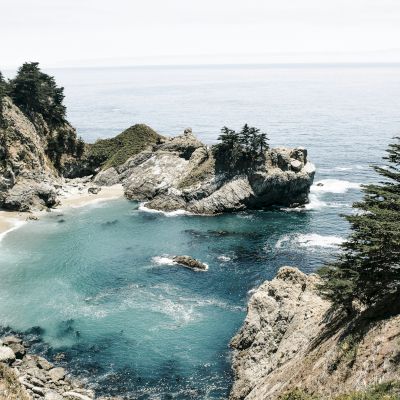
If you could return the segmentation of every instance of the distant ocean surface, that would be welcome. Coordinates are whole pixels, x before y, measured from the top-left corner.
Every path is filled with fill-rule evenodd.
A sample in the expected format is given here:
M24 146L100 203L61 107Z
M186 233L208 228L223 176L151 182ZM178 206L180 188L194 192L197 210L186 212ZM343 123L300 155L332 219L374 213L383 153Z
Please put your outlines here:
M249 296L264 280L272 278L281 265L294 265L310 273L333 256L348 233L348 224L339 214L351 212L351 203L361 197L360 185L378 179L368 165L379 164L391 137L400 134L400 68L392 66L221 66L217 67L157 67L48 70L65 89L68 118L83 138L89 141L114 136L135 123L145 123L162 134L175 136L189 126L205 143L214 144L222 126L238 129L246 122L268 132L271 146L304 146L317 169L316 179L310 195L310 204L303 210L271 210L210 217L186 216L144 212L137 203L122 199L62 212L54 212L37 222L27 224L4 237L0 244L0 326L27 333L34 342L33 349L51 358L55 353L66 353L62 365L89 379L89 383L102 394L123 395L130 399L226 399L231 385L229 341L243 322ZM210 265L207 272L194 272L171 264L170 256L189 253Z

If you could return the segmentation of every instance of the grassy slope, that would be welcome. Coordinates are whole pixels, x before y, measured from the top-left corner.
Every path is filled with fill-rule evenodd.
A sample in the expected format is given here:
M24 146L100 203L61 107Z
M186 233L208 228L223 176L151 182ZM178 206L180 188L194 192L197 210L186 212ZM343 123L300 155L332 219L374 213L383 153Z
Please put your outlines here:
M110 139L101 139L92 144L87 146L87 157L97 164L101 165L102 169L106 169L111 167L115 167L124 163L131 157L142 151L148 146L156 143L163 137L146 125L142 124L136 124L115 137Z

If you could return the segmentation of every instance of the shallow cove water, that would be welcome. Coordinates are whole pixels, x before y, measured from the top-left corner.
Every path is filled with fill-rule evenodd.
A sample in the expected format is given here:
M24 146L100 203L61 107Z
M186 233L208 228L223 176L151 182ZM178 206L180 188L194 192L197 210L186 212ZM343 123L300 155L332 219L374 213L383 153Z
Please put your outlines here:
M246 302L250 291L266 279L271 278L279 267L285 264L295 265L310 272L327 254L338 238L333 235L338 230L331 229L331 236L314 236L312 212L259 211L212 217L188 216L169 216L139 210L138 204L121 199L60 213L55 212L8 235L0 245L2 257L0 263L0 312L2 324L19 331L29 331L33 340L40 339L32 348L51 358L57 353L64 352L66 356L64 363L76 373L88 376L100 393L125 394L132 398L225 399L231 382L228 342L244 319ZM169 257L177 254L189 254L209 264L209 271L197 272L172 264ZM330 233L327 225L324 233Z
M396 66L300 67L223 66L211 67L77 69L48 71L66 88L68 117L86 140L112 136L135 122L145 122L163 134L178 134L188 125L205 142L213 144L222 125L238 128L246 122L268 131L272 145L302 145L308 149L310 158L317 166L316 182L324 186L314 185L310 196L311 204L303 211L272 210L248 212L212 217L180 215L171 216L139 210L139 205L122 199L62 212L56 211L5 236L0 243L0 325L19 331L28 331L34 350L50 357L60 352L66 353L60 364L87 378L99 393L124 395L130 399L226 399L232 382L228 343L245 318L246 304L251 291L266 279L271 279L281 265L294 265L309 273L334 254L348 231L348 225L338 214L351 212L351 203L360 197L359 184L377 180L368 164L379 163L389 140L400 131L400 68ZM210 265L208 272L196 272L171 264L169 257L187 253Z

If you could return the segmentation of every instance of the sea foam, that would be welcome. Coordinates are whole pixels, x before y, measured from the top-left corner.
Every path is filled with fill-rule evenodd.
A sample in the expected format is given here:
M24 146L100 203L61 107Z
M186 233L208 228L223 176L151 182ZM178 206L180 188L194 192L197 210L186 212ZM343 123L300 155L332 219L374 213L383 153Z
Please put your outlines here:
M345 180L331 179L325 179L317 182L311 187L311 193L335 193L339 194L341 193L345 193L349 190L354 189L358 189L362 186L359 183L351 182Z
M306 234L285 235L279 239L275 245L275 249L280 249L293 246L307 248L336 248L345 241L342 237L331 235L322 235L315 233L309 233Z

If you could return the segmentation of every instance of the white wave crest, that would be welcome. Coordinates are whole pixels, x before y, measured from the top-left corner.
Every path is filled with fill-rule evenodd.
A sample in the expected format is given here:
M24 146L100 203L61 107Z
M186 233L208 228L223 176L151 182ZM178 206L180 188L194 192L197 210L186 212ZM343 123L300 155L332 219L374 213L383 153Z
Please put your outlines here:
M0 234L0 242L2 241L7 234L17 229L26 224L26 221L16 220L18 219L13 220L9 219L9 222L12 222L12 227L1 233Z
M331 179L325 179L317 182L311 187L311 193L345 193L349 190L354 189L360 189L360 183L350 182L345 180Z
M332 235L325 236L317 234L302 234L298 236L297 241L301 247L317 247L334 248L338 246L344 242L344 239L340 237Z
M223 255L219 256L218 255L217 259L223 262L227 262L231 261L231 257Z
M158 265L175 265L176 263L171 257L165 256L156 256L152 258L153 263L154 263Z
M280 238L275 245L275 249L280 249L286 247L290 247L293 245L300 247L309 248L336 248L346 240L338 236L330 235L322 235L314 233L310 233L308 234L285 235Z
M164 215L168 217L172 217L184 215L195 215L185 210L181 210L181 209L173 211L168 212L160 210L151 209L146 207L146 202L142 203L141 202L137 210L150 213L155 213Z

